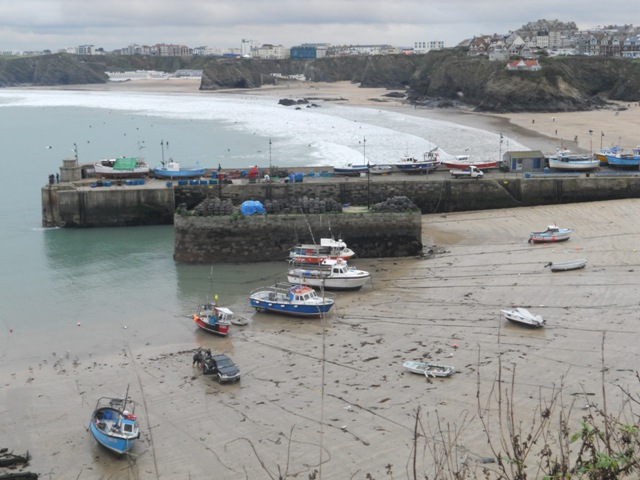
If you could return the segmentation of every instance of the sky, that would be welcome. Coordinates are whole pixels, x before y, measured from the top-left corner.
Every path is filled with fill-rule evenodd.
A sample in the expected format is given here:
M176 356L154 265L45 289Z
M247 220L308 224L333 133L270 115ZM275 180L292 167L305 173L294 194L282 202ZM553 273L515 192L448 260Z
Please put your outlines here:
M304 43L357 44L386 44L409 47L418 41L444 41L446 47L451 47L468 38L483 34L508 33L529 22L541 19L575 22L579 29L588 29L606 25L638 24L640 20L633 17L633 0L609 0L605 2L587 2L583 0L537 0L533 2L500 0L241 0L0 0L0 50L57 50L82 45L89 45L109 51L132 45L179 44L194 48L202 46L229 48L239 48L243 38L262 44L282 45L288 47Z

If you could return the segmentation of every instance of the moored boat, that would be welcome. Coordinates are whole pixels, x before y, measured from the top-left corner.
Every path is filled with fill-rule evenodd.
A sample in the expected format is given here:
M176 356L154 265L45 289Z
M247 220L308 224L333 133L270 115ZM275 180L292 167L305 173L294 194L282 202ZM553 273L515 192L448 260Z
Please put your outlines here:
M262 287L251 292L249 299L251 306L255 308L258 312L265 311L303 317L319 317L329 312L334 303L333 298L328 298L324 295L321 297L317 295L315 290L308 286L299 285L288 283L278 283L272 286Z
M573 231L572 229L560 228L554 225L547 226L547 230L540 232L531 232L529 236L529 243L547 243L565 241L569 239L571 234Z
M320 245L314 244L298 244L291 249L289 256L289 260L298 263L305 263L318 264L327 259L335 259L339 258L346 260L351 258L356 254L352 250L348 248L345 242L340 239L336 240L329 238L320 238Z
M199 308L197 312L193 317L194 321L198 327L209 332L217 334L225 337L229 332L230 326L234 317L234 312L227 308L218 306L215 302L204 302Z
M369 168L368 172L372 175L387 175L392 173L393 169L391 165L374 165Z
M135 403L128 398L128 391L124 398L103 397L99 398L90 420L89 430L98 443L113 452L119 455L130 451L139 437L140 433L137 418L134 413L135 407Z
M403 361L403 367L413 373L424 375L427 377L446 377L450 376L455 372L455 368L452 366L420 361Z
M287 273L287 278L289 282L296 284L307 285L317 288L323 288L327 290L353 290L360 289L371 278L371 274L367 271L357 269L349 266L345 260L339 259L328 259L323 261L317 266L294 267L289 269Z
M608 165L608 160L607 155L611 155L622 154L623 148L616 146L604 148L598 152L594 152L594 158L598 160L602 166Z
M202 176L205 172L205 168L196 163L196 165L187 167L181 166L179 162L176 162L171 159L169 161L154 169L154 173L156 177L167 178L193 178Z
M463 169L467 169L473 166L479 169L490 169L497 168L498 164L498 161L480 160L472 160L469 155L460 155L452 159L446 160L442 160L441 163L446 167L450 169L454 168Z
M566 271L571 270L581 269L585 267L587 263L587 259L577 259L569 261L561 262L550 262L544 267L550 267L552 272Z
M142 158L124 157L110 159L104 159L100 160L94 164L94 171L97 178L111 179L145 178L150 172L150 167L146 164Z
M524 308L517 307L511 310L501 310L502 315L509 321L515 323L537 328L540 328L544 326L545 322L542 316L533 314Z

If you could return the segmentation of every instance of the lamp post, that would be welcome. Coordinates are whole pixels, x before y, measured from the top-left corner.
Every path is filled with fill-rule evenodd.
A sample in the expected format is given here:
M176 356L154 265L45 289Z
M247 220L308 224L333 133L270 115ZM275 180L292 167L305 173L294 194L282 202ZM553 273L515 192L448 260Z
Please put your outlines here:
M272 163L271 148L272 142L270 138L269 141L269 173L270 177L272 174L272 170L271 172L272 167Z

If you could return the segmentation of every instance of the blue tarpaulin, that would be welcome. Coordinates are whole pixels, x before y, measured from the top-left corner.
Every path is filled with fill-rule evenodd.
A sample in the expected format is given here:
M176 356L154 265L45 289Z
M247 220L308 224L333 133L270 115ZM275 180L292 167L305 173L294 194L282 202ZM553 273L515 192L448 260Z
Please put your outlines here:
M240 211L242 214L247 216L257 214L266 214L264 207L260 201L246 201L241 204Z

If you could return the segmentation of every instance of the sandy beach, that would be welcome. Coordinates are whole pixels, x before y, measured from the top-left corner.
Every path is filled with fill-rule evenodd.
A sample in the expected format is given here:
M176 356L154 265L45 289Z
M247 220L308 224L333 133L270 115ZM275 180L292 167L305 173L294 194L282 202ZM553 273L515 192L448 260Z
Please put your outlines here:
M635 200L616 201L423 216L423 242L434 254L421 258L361 260L354 264L373 273L373 281L358 292L336 294L336 308L325 320L296 320L247 311L249 326L236 327L227 338L194 334L191 327L168 343L131 344L122 331L122 349L77 358L43 345L43 355L29 365L17 364L4 354L1 371L2 444L20 455L28 450L33 458L28 469L50 479L138 479L387 478L412 478L415 416L419 407L423 424L416 445L418 477L432 476L431 447L444 445L439 428L458 433L457 463L467 462L479 477L481 468L496 469L479 416L478 403L485 405L494 441L499 437L495 388L511 392L510 379L514 378L513 400L518 420L531 425L536 409L558 389L564 391L560 406L572 409L569 425L576 426L581 416L603 405L603 380L608 408L616 412L623 397L619 387L637 392L638 341L637 282L640 203ZM143 434L131 455L119 460L97 446L86 429L95 399L128 382ZM420 116L427 111L380 101L386 91L342 83L253 90L249 93L279 97L329 98L365 107L395 108ZM492 116L437 112L453 121L457 119L499 132L510 118L514 129L524 129L541 144L553 145L556 139L548 134L545 119L572 132L584 127L587 113L539 115ZM241 383L222 386L192 367L192 354L198 346L229 354L242 370ZM636 107L615 116L589 116L595 132L616 130L632 146L640 109ZM403 371L402 361L424 359L455 366L457 374L447 379L429 379ZM528 232L554 224L575 229L570 241L546 246L527 244ZM171 85L130 82L103 87L174 94L198 92L198 84L190 80ZM534 330L506 322L499 310L522 306L546 318L547 326ZM546 263L587 258L586 269L552 274ZM602 374L602 344L606 369ZM499 375L505 383L496 385Z

